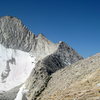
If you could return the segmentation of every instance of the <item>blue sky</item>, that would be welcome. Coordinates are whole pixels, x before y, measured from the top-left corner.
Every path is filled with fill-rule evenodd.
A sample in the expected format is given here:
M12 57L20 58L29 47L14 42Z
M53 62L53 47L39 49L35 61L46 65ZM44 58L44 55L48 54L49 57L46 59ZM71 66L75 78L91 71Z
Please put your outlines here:
M60 41L64 41L72 47L82 55L82 56L87 57L95 54L96 53L100 52L100 9L100 0L5 0L7 1L1 0L0 3L0 16L4 16L8 15L11 16L15 16L21 19L26 26L33 32L36 34L41 33L42 33L50 40L56 43L56 42Z

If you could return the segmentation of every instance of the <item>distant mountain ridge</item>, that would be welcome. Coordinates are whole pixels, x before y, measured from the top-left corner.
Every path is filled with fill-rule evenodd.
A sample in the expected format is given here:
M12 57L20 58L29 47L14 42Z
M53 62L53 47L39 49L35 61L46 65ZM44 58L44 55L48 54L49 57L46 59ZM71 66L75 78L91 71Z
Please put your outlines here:
M40 34L37 36L30 31L26 27L21 21L15 17L7 16L5 16L0 18L0 51L0 56L1 56L0 60L2 64L1 69L0 75L2 76L2 73L4 73L3 76L4 78L6 74L7 85L9 81L9 80L16 81L15 83L18 82L18 78L23 79L24 75L26 79L26 82L24 79L23 83L23 87L22 85L22 82L19 82L17 86L18 87L17 89L14 87L12 88L11 92L9 89L9 91L2 93L1 92L0 99L2 100L22 100L22 98L29 100L36 100L36 99L42 92L45 89L52 74L56 72L56 71L74 63L79 60L83 59L83 57L81 56L73 49L65 43L64 42L60 42L56 44L55 44L50 41L42 34ZM12 59L12 58L16 60L13 61L17 62L15 64L11 62L8 63L8 61ZM9 72L7 69L9 64ZM19 77L16 76L16 72L19 76ZM4 65L3 64L3 60L4 62L5 60ZM18 89L20 86L22 88ZM4 52L4 55L1 54ZM13 94L12 90L13 91L15 91ZM1 85L4 83L0 83ZM27 92L27 93L25 92L26 90ZM6 55L5 57L3 56ZM6 97L5 95L6 93Z

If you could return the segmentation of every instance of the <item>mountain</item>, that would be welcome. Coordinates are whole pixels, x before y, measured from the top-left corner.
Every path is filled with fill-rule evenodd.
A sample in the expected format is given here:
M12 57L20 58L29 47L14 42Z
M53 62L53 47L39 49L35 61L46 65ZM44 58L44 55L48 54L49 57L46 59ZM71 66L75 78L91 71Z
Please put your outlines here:
M28 29L20 20L15 17L9 16L3 16L5 17L0 17L0 66L0 100L37 100L40 95L41 97L42 92L45 91L46 88L52 78L52 75L58 71L58 70L63 69L63 68L76 62L79 60L83 59L83 57L78 54L75 50L65 43L61 41L58 43L57 44L53 43L46 38L43 34L39 34L36 36L35 34L28 30Z

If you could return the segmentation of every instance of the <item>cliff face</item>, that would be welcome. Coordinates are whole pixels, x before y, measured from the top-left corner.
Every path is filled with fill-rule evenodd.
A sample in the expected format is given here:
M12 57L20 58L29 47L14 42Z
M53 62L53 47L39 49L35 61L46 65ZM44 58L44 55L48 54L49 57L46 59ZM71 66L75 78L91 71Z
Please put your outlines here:
M37 36L30 31L22 24L21 20L18 19L14 17L9 16L5 16L0 18L0 64L2 64L2 66L0 68L0 85L5 87L6 84L8 89L9 87L9 83L12 87L13 85L13 90L10 86L11 89L11 90L4 92L6 90L4 89L2 93L1 91L0 94L0 98L3 98L0 100L36 100L46 88L50 79L51 79L53 73L54 73L60 69L61 69L76 62L77 61L83 59L77 52L65 43L64 42L60 42L56 44L53 43L47 39L46 38L45 36L41 34L37 35ZM15 82L12 86L10 83ZM2 77L4 78L2 82ZM14 88L16 85L18 87ZM0 91L3 89L1 88L0 88ZM17 85L14 84L18 83L17 84Z

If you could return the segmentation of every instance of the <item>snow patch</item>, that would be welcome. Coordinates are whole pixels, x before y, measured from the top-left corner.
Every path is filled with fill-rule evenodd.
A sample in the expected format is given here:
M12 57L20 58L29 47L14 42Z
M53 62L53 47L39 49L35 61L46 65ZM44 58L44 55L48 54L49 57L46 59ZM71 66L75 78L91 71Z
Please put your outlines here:
M29 91L25 89L25 85L22 85L22 86L17 94L16 98L13 100L22 100L24 94L25 94Z
M25 81L29 76L32 70L35 66L35 62L36 63L34 55L32 55L26 52L19 50L10 49L6 48L2 45L0 43L0 91L6 91L11 89L25 82Z

